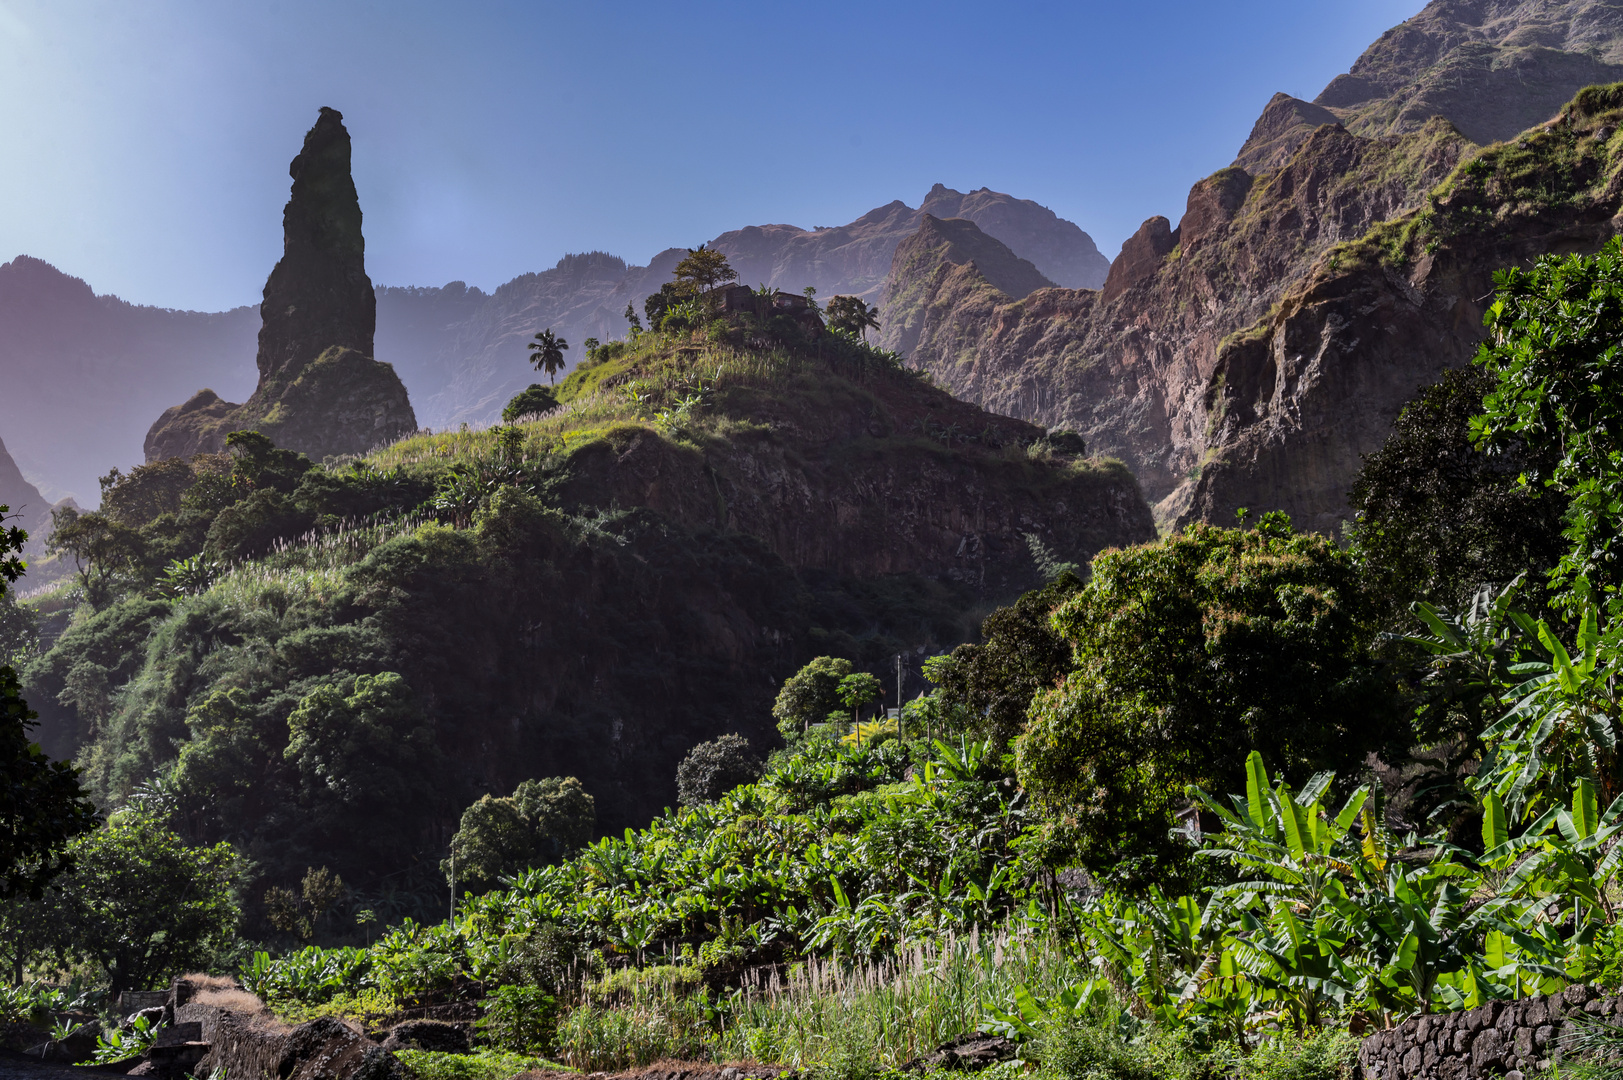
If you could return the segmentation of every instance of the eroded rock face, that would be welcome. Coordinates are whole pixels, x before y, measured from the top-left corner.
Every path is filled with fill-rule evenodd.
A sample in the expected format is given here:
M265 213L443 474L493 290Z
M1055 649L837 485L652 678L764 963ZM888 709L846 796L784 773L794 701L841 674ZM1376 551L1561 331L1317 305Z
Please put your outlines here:
M225 402L208 389L164 413L146 436L146 460L223 450L225 436L234 430L257 430L281 446L319 458L361 453L413 431L418 426L404 386L390 365L372 359L376 312L374 290L365 270L361 211L350 171L350 139L338 111L324 107L291 165L292 191L284 212L284 253L270 274L264 290L257 358L259 378L254 394L240 406Z
M1123 459L1138 476L1165 526L1195 516L1226 523L1234 506L1288 510L1330 532L1346 514L1345 494L1364 454L1378 447L1403 401L1447 366L1465 362L1480 336L1478 300L1491 290L1491 270L1553 250L1587 250L1610 233L1594 224L1612 213L1593 190L1560 212L1535 191L1515 193L1510 179L1485 208L1514 226L1456 233L1443 246L1378 261L1385 269L1356 279L1336 246L1359 241L1382 221L1422 221L1432 191L1479 142L1505 138L1549 118L1586 83L1623 78L1623 14L1592 0L1439 0L1385 36L1313 103L1276 94L1233 165L1194 185L1181 223L1152 218L1124 247L1101 294L1042 289L1015 303L974 274L893 264L891 290L913 293L931 313L910 356L959 395L999 412L1083 433L1091 449ZM1539 183L1553 191L1577 174L1552 158ZM1380 244L1403 246L1403 237L1381 232Z
M292 190L284 211L284 253L271 272L264 289L257 361L261 383L302 366L331 347L347 348L371 356L377 316L373 286L365 271L361 208L350 170L351 142L340 113L324 106L290 167Z
M1419 206L1427 191L1450 172L1469 143L1438 120L1418 133L1399 139L1362 139L1333 124L1317 128L1283 168L1257 177L1240 168L1228 168L1195 185L1176 229L1166 218L1152 218L1125 244L1103 292L1042 289L1016 302L966 267L894 265L893 292L918 294L915 304L930 311L908 356L959 396L1000 413L1079 432L1093 452L1120 458L1134 471L1162 521L1171 522L1185 510L1206 459L1209 431L1206 397L1223 341L1266 315L1333 245L1357 239L1375 224Z
M951 268L969 267L1004 297L1020 299L1039 289L1054 287L1030 262L1022 258L967 219L940 219L924 214L919 230L898 246L892 266L902 268L892 274L880 299L882 345L906 354L914 351L931 315L926 299L932 293L936 275L950 273Z

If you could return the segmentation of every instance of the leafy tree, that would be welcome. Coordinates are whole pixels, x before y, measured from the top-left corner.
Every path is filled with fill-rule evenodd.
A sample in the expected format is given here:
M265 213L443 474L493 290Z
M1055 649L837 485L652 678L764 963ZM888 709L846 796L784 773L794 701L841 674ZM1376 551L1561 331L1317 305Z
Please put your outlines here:
M207 965L219 951L233 943L240 915L232 896L238 874L238 857L228 843L204 847L187 846L158 816L127 810L104 826L71 842L68 851L74 866L36 900L24 902L14 916L19 923L50 926L49 946L62 962L93 962L105 975L111 993L162 985L175 975Z
M1365 460L1348 498L1358 515L1353 541L1368 593L1381 609L1381 621L1389 627L1408 622L1409 604L1423 599L1451 611L1461 610L1485 582L1506 583L1528 570L1538 579L1558 562L1563 551L1562 520L1567 500L1559 493L1520 483L1523 472L1548 476L1556 461L1548 450L1534 462L1520 438L1509 434L1487 449L1472 445L1471 422L1496 384L1486 373L1474 369L1447 373L1440 382L1421 391L1403 410L1382 448ZM1532 595L1522 602L1540 606L1542 588L1535 579Z
M37 716L21 697L18 677L10 666L0 666L0 901L24 895L38 896L48 882L74 865L70 840L96 827L98 819L94 806L84 797L77 770L64 761L51 761L27 735Z
M1273 770L1304 779L1320 769L1360 768L1368 752L1400 746L1407 735L1390 688L1367 654L1376 629L1351 556L1323 537L1296 533L1282 514L1265 514L1253 531L1196 525L1161 542L1103 554L1093 560L1091 580L1060 605L1052 624L1073 648L1072 668L1059 686L1039 692L1032 704L1027 728L1016 741L1018 774L1024 786L1072 832L1078 856L1092 870L1157 875L1175 872L1181 848L1166 837L1190 783L1216 791L1243 786L1246 753L1257 748Z
M165 514L178 515L182 509L182 498L197 480L190 460L183 458L170 458L134 467L127 475L116 468L100 479L101 493L101 512L118 523L133 528L141 528Z
M32 606L19 603L11 590L2 590L0 594L0 663L21 667L36 654L39 644L39 625L38 614Z
M207 533L205 551L210 559L227 564L264 555L280 540L291 540L311 530L316 522L315 515L275 487L255 491L247 498L224 509L216 516Z
M265 895L267 918L272 926L305 942L311 941L320 918L345 894L346 888L341 878L324 867L308 869L302 882L300 895L282 886L271 887Z
M288 741L282 757L299 773L301 802L318 833L334 852L365 848L379 856L396 859L409 856L417 827L431 807L423 804L424 793L432 790L441 768L429 719L403 678L394 672L348 677L320 685L306 695L287 718Z
M27 532L16 526L7 526L3 523L12 518L9 505L0 504L0 591L17 580L27 568L20 554L28 538Z
M641 321L635 311L633 304L629 300L621 316L628 321L633 337L642 332L643 328Z
M721 283L736 280L739 274L730 266L724 253L701 244L699 249L688 249L687 256L679 262L673 270L673 277L681 291L688 296L709 292Z
M882 683L874 676L866 672L850 674L842 678L836 688L837 695L844 706L852 711L853 722L859 722L861 707L879 698L882 692Z
M567 341L555 334L550 328L534 335L534 339L528 346L532 365L539 371L543 370L549 375L549 385L553 382L557 372L563 369L566 362L563 354L569 347Z
M669 310L689 299L689 295L675 282L665 282L658 291L644 298L644 311L650 328L658 330Z
M504 423L511 424L524 416L545 413L556 407L558 403L555 393L550 387L532 383L528 388L513 397L504 408L502 415Z
M514 875L529 867L559 861L590 841L596 823L595 802L575 776L524 781L509 797L484 796L464 812L458 832L452 838L449 857L441 864L451 884L491 888L503 877Z
M867 329L879 329L878 308L867 304L858 297L842 295L833 297L827 305L826 314L829 327L864 339Z
M1496 298L1484 318L1489 333L1474 362L1497 382L1472 430L1481 445L1492 448L1509 438L1520 440L1527 450L1524 472L1528 485L1547 485L1569 498L1565 513L1567 548L1552 580L1567 593L1557 598L1574 607L1590 594L1606 600L1615 615L1623 613L1623 516L1617 509L1623 499L1623 344L1623 243L1616 237L1593 256L1544 256L1530 269L1513 268L1495 274Z
M848 660L823 655L813 659L785 682L778 695L772 710L778 729L785 739L791 741L807 730L811 724L821 722L839 707L840 701L837 691L841 679L852 673L852 665Z
M118 578L136 570L142 561L144 549L137 531L95 511L82 513L72 506L65 506L52 512L52 532L47 541L47 551L57 554L65 554L73 560L85 599L94 609L102 609L112 599Z
M1054 686L1071 670L1072 652L1070 643L1055 629L1051 619L1056 609L1084 587L1075 573L1065 572L1041 589L1026 593L1013 604L996 610L981 623L981 642L962 645L953 651L950 663L937 663L929 677L940 686L939 696L950 711L965 718L976 734L1002 748L1023 729L1031 702L1038 693Z
M239 499L254 491L271 489L290 495L314 465L304 454L276 447L271 439L255 431L236 431L228 434L226 440L227 452L232 460L231 484L237 489Z
M680 805L695 806L715 801L731 789L760 779L764 764L752 751L748 740L737 734L729 734L695 746L678 766L677 779Z

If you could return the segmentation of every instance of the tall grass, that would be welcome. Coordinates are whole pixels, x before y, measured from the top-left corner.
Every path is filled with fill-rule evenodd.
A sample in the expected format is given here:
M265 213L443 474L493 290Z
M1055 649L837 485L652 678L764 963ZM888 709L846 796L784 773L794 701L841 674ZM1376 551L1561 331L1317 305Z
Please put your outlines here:
M892 1068L931 1051L950 1039L977 1030L986 1018L986 1006L1012 1010L1015 988L1022 984L1041 999L1089 977L1059 942L1049 937L1002 933L990 936L949 936L884 963L853 966L813 959L787 973L763 972L726 996L685 995L673 984L657 985L617 1006L581 1005L564 1017L558 1028L557 1057L578 1069L603 1070L637 1067L664 1058L726 1060L747 1059L799 1067L864 1061L876 1068Z
M226 604L246 609L260 608L282 612L292 603L311 601L321 603L330 600L342 588L346 569L364 559L372 550L395 537L408 533L432 519L426 514L414 512L385 520L346 524L330 531L313 531L296 538L277 541L270 552L260 558L240 563L226 570L202 595Z

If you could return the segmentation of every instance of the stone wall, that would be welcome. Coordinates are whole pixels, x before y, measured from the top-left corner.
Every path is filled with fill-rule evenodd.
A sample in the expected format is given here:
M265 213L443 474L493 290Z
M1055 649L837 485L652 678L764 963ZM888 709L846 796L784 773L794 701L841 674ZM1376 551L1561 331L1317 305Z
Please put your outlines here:
M1579 1012L1618 1022L1623 1013L1623 996L1603 996L1592 987L1579 985L1553 995L1506 1002L1493 1002L1468 1011L1417 1016L1394 1028L1364 1038L1358 1054L1359 1074L1365 1080L1472 1080L1518 1071L1529 1076L1547 1067L1558 1052L1567 1017Z

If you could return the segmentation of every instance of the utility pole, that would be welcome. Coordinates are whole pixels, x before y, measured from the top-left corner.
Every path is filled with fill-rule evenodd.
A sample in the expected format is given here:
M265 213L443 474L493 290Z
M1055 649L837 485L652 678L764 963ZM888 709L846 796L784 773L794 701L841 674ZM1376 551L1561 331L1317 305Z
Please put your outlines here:
M903 674L903 655L898 653L895 659L896 667L897 704L896 727L898 738L902 738Z

